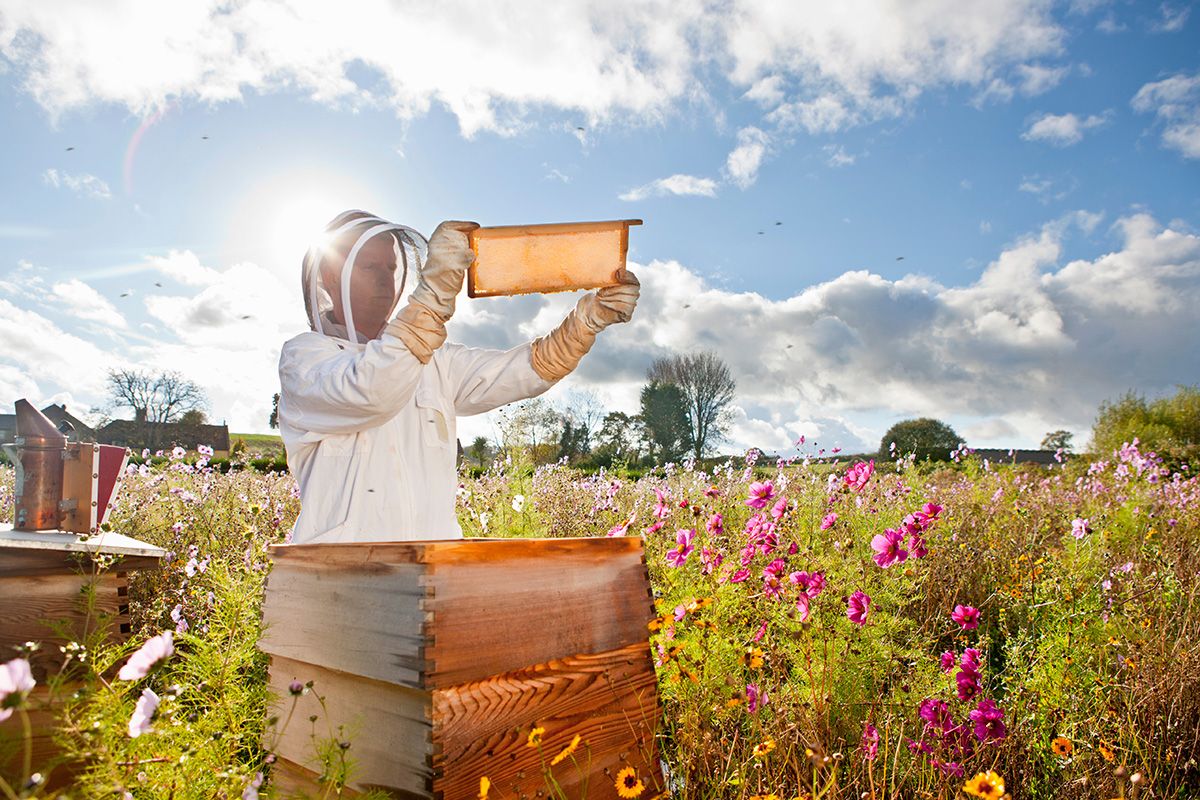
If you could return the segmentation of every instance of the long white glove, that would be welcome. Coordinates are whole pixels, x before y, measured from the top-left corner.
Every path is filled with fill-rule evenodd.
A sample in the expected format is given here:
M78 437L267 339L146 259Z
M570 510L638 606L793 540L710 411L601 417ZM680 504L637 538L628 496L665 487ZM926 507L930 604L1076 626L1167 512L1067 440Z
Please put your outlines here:
M444 221L435 230L429 240L428 255L408 303L388 325L388 330L403 340L410 350L423 364L428 363L433 353L446 340L445 324L453 315L457 296L461 289L466 271L474 260L474 254L469 246L468 233L479 227L476 222Z
M548 334L533 341L531 356L532 367L546 381L557 381L574 370L583 356L590 350L598 333L610 325L630 321L639 296L641 284L632 272L623 269L618 276L619 283L583 296L559 326Z

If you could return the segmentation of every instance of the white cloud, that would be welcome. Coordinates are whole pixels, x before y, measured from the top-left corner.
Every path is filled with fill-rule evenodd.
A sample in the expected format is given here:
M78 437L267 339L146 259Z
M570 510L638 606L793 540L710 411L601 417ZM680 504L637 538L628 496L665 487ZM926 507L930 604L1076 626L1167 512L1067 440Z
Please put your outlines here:
M112 195L109 187L106 182L95 176L86 173L74 175L51 168L43 172L43 181L54 188L66 188L79 196L100 199L111 199Z
M1084 132L1105 125L1111 117L1110 111L1102 114L1081 117L1071 113L1061 115L1045 114L1033 121L1021 137L1028 141L1043 141L1055 146L1064 147L1075 144L1082 140Z
M67 313L78 319L94 321L113 328L127 328L126 320L110 301L89 285L77 279L71 279L53 284L51 291L67 308Z
M620 200L627 201L639 201L651 196L678 195L716 197L716 182L712 179L683 174L676 174L668 177L662 178L632 189L618 196Z
M145 259L152 267L171 279L188 286L210 286L221 281L221 274L216 270L201 264L197 255L190 251L170 250L167 256L149 256Z
M1019 191L1034 195L1043 204L1064 199L1076 188L1077 182L1074 178L1057 178L1045 177L1036 173L1032 175L1023 176L1018 186Z
M193 3L179 8L143 0L63 4L8 2L0 22L0 55L12 66L26 92L53 116L97 102L118 104L144 116L178 100L212 104L237 101L249 93L296 89L323 103L348 107L385 106L405 121L424 114L436 103L454 113L465 136L481 131L518 132L532 112L548 108L568 111L591 125L614 119L654 123L697 96L696 86L716 74L743 90L747 98L776 110L779 123L822 132L898 115L930 87L984 87L998 78L1029 88L1048 79L1017 71L1060 53L1065 35L1046 0L983 0L967 10L952 0L888 4L859 0L807 7L802 15L778 0L574 0L548 5L512 0L427 4L418 11L383 0L365 0L351 13L319 0L248 0L234 4ZM367 70L371 83L360 85L350 76Z
M742 189L746 189L756 181L758 172L767 153L771 140L768 134L756 127L750 126L737 131L737 147L730 152L726 160L725 171L730 180Z
M1161 16L1158 20L1151 24L1150 29L1155 32L1166 33L1178 32L1184 28L1191 11L1190 7L1184 6L1176 8L1166 3L1161 3L1160 8Z
M1179 152L1187 158L1200 158L1200 73L1189 75L1180 73L1163 80L1146 84L1140 89L1130 103L1137 112L1154 113L1163 127L1162 138L1164 145Z
M827 157L827 163L833 167L838 167L852 165L856 162L856 155L847 153L841 145L827 145L823 149Z

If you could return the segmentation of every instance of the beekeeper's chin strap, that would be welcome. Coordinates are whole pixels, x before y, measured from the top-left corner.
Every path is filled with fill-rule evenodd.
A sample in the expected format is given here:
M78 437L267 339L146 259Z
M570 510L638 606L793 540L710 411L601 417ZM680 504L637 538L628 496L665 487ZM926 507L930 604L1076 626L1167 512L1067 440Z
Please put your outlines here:
M413 237L424 238L418 231L407 226L389 222L378 217L366 216L352 219L326 235L325 242L336 241L340 235L356 227L366 224L374 224L361 234L347 255L340 277L340 294L344 323L351 342L359 343L359 337L354 322L350 297L352 272L356 256L367 241L379 234L389 231L397 231L399 239L417 252L417 247ZM310 288L312 309L318 309L319 264L324 244L313 244L307 257L315 260L313 277ZM400 287L397 291L389 316L395 311L396 305L403 294L407 279L408 263L406 248L400 245L399 253L403 270ZM318 333L325 333L320 313L314 313ZM417 269L422 268L418 262Z

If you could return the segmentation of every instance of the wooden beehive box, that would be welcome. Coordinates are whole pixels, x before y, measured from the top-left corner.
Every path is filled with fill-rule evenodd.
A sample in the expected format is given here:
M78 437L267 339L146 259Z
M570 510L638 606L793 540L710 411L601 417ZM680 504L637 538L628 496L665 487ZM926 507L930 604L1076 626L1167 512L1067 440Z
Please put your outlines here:
M355 769L349 789L382 789L396 797L447 800L477 797L481 776L491 779L494 798L547 797L542 768L578 733L583 740L575 754L551 770L570 798L580 797L585 779L588 798L616 798L614 779L622 767L633 766L651 798L663 786L654 734L660 714L647 625L654 611L640 538L491 539L345 544L278 545L271 549L275 565L267 583L262 648L271 655L270 682L281 703L276 713L286 718L293 702L287 690L292 681L313 682L313 692L300 697L276 745L275 784L285 791L315 791L313 733L323 738L344 725ZM542 752L526 743L533 726L545 728Z
M29 699L33 738L33 762L35 770L56 754L50 737L55 715L52 707L47 707L46 676L57 673L64 657L58 647L73 639L82 642L85 630L94 630L103 623L110 641L124 641L129 634L128 573L136 569L157 568L165 550L110 531L92 536L58 532L25 532L12 530L11 525L0 525L0 663L17 656L14 648L32 640L43 646L29 659L37 686ZM0 724L0 740L22 742L21 720L15 714ZM90 616L84 607L82 592L88 583L94 586L96 600ZM120 557L114 566L102 570L97 568L97 558ZM61 785L70 769L55 771L52 785ZM12 774L14 764L0 763L0 774ZM51 623L64 623L67 637L60 636Z
M615 220L611 221L482 227L469 233L469 242L477 257L467 274L468 294L471 298L590 289L617 284L617 273L626 266L629 226L642 224L640 220Z

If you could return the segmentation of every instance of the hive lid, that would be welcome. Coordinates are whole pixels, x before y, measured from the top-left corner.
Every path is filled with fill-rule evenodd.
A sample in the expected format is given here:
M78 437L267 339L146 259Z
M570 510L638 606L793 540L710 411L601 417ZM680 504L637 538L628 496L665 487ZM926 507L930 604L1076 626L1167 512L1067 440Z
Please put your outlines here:
M13 530L12 524L0 524L0 561L6 557L6 551L40 551L73 552L110 555L137 556L159 559L166 555L166 550L125 535L109 531L90 536L56 531L27 532Z

